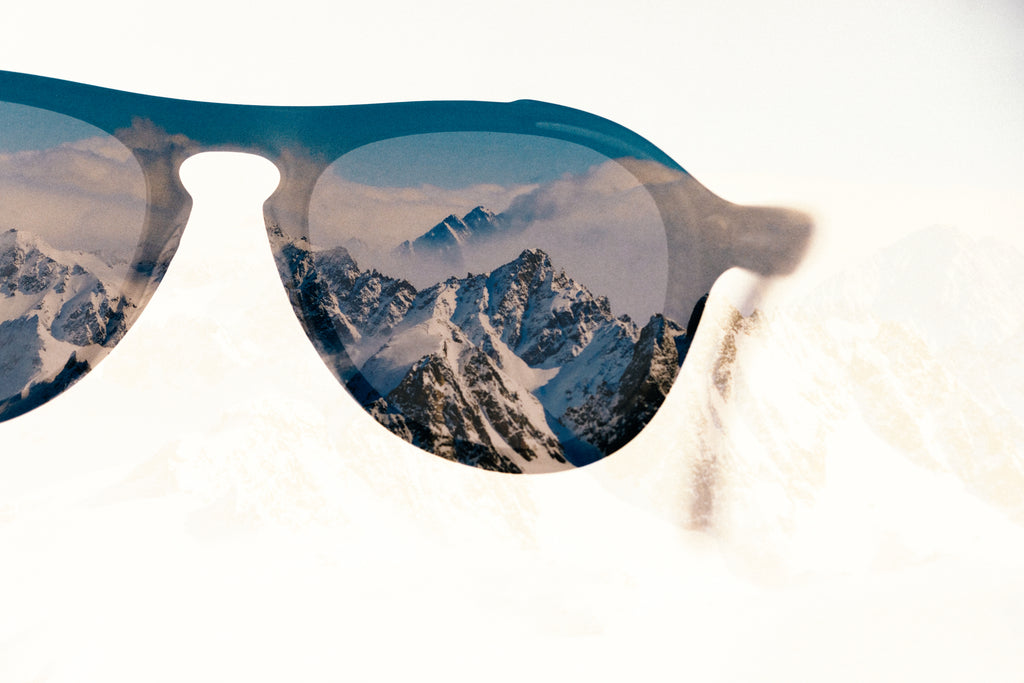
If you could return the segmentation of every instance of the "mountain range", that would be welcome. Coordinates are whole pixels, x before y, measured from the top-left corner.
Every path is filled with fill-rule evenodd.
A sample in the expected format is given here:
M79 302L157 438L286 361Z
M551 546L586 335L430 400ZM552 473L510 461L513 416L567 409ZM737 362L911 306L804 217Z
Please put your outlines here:
M272 232L276 256L293 279L291 295L304 313L303 323L328 364L362 406L390 430L417 446L446 458L496 471L538 473L591 463L621 447L640 431L664 400L688 347L688 336L677 323L655 314L642 327L626 316L613 316L610 303L553 265L546 252L533 248L487 273L452 277L420 290L402 279L360 268L345 248L313 249L306 240L285 240L280 231ZM41 404L74 382L126 332L124 311L134 304L119 292L126 273L93 254L58 250L37 236L12 230L0 234L0 420L11 418ZM459 220L476 236L500 223L496 215L481 208Z
M373 270L361 270L344 247L315 250L304 240L284 241L279 232L278 258L293 278L295 295L304 313L307 329L341 381L378 421L411 443L446 458L496 471L537 472L564 469L593 462L626 444L648 422L666 396L689 344L684 330L675 322L656 314L642 327L626 316L613 316L608 298L595 295L553 264L545 251L530 248L491 272L450 278L423 289ZM403 248L418 249L429 243L453 248L500 224L496 215L479 207L462 219L451 216Z
M93 254L58 250L36 235L11 229L0 234L0 420L20 415L57 394L89 370L89 359L97 356L97 347L111 348L125 333L124 309L132 304L118 292L125 274Z
M477 206L461 218L452 213L423 234L413 240L406 240L395 249L395 253L401 256L429 256L456 263L461 263L462 249L472 244L476 244L501 235L507 235L513 232L512 223L504 214L497 214L481 206Z

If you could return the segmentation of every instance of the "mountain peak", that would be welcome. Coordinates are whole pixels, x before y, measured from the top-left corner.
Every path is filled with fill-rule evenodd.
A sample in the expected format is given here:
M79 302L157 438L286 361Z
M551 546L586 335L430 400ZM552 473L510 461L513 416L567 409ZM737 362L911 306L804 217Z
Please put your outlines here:
M546 251L530 247L491 271L463 278L453 275L422 289L369 271L360 271L341 249L318 251L306 301L317 308L311 317L332 335L321 352L368 412L395 434L436 455L483 468L502 471L547 471L593 462L634 436L659 406L678 368L680 327L657 315L642 332L628 317L614 318L607 297L593 295L588 288L555 267ZM480 205L460 219L450 215L448 222L470 226L499 217ZM507 256L504 242L493 253Z
M479 204L461 218L454 213L447 216L427 231L413 240L408 240L399 245L396 250L402 253L432 253L450 258L458 255L463 244L495 235L507 227L507 222L501 214L497 214Z
M423 237L436 241L446 241L454 238L457 242L460 236L467 232L469 228L459 217L454 214L450 214L428 231Z
M506 219L502 214L498 214L490 210L483 206L477 206L463 217L462 221L466 225L475 233L479 235L490 233L502 230L506 228Z
M464 216L462 220L464 223L473 229L478 229L485 226L490 227L499 216L483 206L477 206Z
M38 249L40 240L35 234L18 230L14 228L9 229L0 234L0 248L4 248L9 249L13 247L18 248L24 251L29 251L33 249Z
M530 248L524 250L510 265L516 264L550 268L551 264L550 258L546 252L538 248Z

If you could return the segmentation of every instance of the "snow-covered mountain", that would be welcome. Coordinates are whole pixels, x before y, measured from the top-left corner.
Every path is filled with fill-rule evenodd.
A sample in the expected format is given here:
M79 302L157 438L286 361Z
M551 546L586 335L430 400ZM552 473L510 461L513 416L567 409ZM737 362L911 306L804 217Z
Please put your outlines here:
M510 230L511 223L504 215L495 213L482 206L478 206L461 218L453 214L448 216L422 235L414 239L402 242L395 250L397 254L404 256L428 256L441 259L447 262L461 264L462 248L467 245L480 242Z
M126 332L125 308L132 305L119 291L125 273L92 254L62 251L54 248L38 236L11 229L0 234L0 420L14 417L38 405L65 388L89 369L89 359L98 355L96 347L112 347Z
M1009 245L976 238L954 228L937 226L910 234L826 283L809 303L823 311L840 309L846 314L865 313L882 318L904 322L938 348L954 351L955 347L1002 341L1022 331L1020 313L1024 308L1024 255Z
M885 515L888 509L880 501L925 509L941 497L967 491L1017 523L1024 524L1024 396L1019 348L1024 328L1021 280L1024 257L1009 245L978 240L953 229L932 229L917 232L831 276L803 298L779 308L760 309L745 317L720 296L702 320L705 342L691 351L689 369L711 368L704 376L688 376L690 390L676 406L682 420L702 425L680 439L679 452L697 454L661 478L670 483L680 476L692 477L691 525L702 529L712 525L740 539L752 555L772 544L790 543L782 531L823 512L829 480L863 467L863 488L843 504L863 505L867 514ZM945 483L929 490L931 480ZM773 528L774 539L761 535Z
M372 270L362 271L343 247L315 251L304 240L288 241L278 236L277 257L292 276L310 335L351 392L381 423L410 442L443 457L488 469L511 472L541 472L587 464L621 447L641 430L663 401L686 352L686 332L674 322L656 314L642 329L627 316L614 317L607 297L597 296L552 264L547 254L539 249L525 249L518 257L488 273L454 277L418 291L407 282ZM493 214L474 211L479 225Z

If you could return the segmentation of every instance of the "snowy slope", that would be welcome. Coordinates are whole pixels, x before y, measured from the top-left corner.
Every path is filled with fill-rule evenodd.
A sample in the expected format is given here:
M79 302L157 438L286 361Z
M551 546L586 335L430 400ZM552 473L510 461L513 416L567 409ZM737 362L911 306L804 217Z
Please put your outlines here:
M834 505L864 506L864 514L885 516L887 509L920 502L921 527L934 526L923 518L966 496L980 509L1024 525L1024 410L1012 378L1021 376L1014 312L1019 313L1019 255L1003 244L992 259L992 245L955 232L930 230L913 235L836 275L797 304L743 315L721 297L714 298L702 323L713 342L691 350L680 381L692 387L671 406L678 419L697 428L680 436L679 450L690 455L661 474L666 481L688 480L690 500L684 508L687 525L713 530L732 543L748 562L763 565L771 560L804 552L822 562L821 551L808 545L826 542L811 529L827 529L831 515L850 515ZM870 468L851 500L834 501L829 483ZM934 540L899 536L890 540L911 555ZM944 522L952 539L969 532L952 512ZM705 378L686 374L693 366L712 369ZM871 557L844 555L837 562L869 562ZM841 553L859 553L855 545L845 545ZM643 495L656 500L661 494L649 490Z
M480 242L509 230L510 221L501 214L496 214L482 206L478 206L461 218L453 214L448 216L416 239L403 242L395 249L396 254L403 256L434 257L455 264L461 264L462 250L464 246Z
M417 291L408 282L359 267L344 248L313 250L304 240L289 241L274 231L279 263L289 270L297 288L308 330L338 376L375 417L406 440L443 457L490 469L517 472L541 472L589 463L621 447L644 426L665 397L682 358L676 339L684 334L679 326L656 315L642 331L627 317L614 318L608 298L595 295L553 264L545 252L532 248L488 273L451 278ZM494 215L479 208L464 220L477 232L493 222Z
M111 348L126 332L122 309L132 304L118 293L124 278L124 268L109 265L95 255L57 250L35 235L12 229L0 234L0 369L0 401L4 401L2 411L18 411L16 396L36 385L51 382L70 364L87 355L94 358L99 354L97 347Z

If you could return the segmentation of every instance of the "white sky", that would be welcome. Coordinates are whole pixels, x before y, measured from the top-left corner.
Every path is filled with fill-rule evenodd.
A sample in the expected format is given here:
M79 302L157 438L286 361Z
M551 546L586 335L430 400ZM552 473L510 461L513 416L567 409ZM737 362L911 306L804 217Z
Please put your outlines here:
M746 477L734 481L733 527L702 534L682 528L685 471L671 464L682 423L670 414L600 476L583 472L517 483L457 469L377 437L365 415L347 404L294 321L265 246L258 203L274 185L269 164L210 157L195 166L196 224L191 246L137 325L96 371L52 404L0 427L0 605L0 678L13 681L244 680L330 680L337 673L401 681L441 669L452 680L541 680L550 672L599 680L678 680L680 667L702 680L1016 680L1023 669L1020 530L946 472L926 471L892 452L854 420L828 435L820 503L790 495L750 434ZM670 0L486 3L478 1L344 3L302 0L273 7L185 0L172 6L101 0L96 3L19 3L6 9L0 66L162 95L223 101L314 104L429 99L546 99L608 116L652 140L715 192L732 201L791 205L814 212L828 252L811 265L825 272L910 230L944 222L1020 245L1024 167L1024 10L1016 0L689 2ZM797 398L799 421L777 412L780 438L815 434L814 407ZM924 394L914 408L938 419L942 403ZM222 228L225 250L211 260L207 241ZM334 482L319 500L309 481Z

